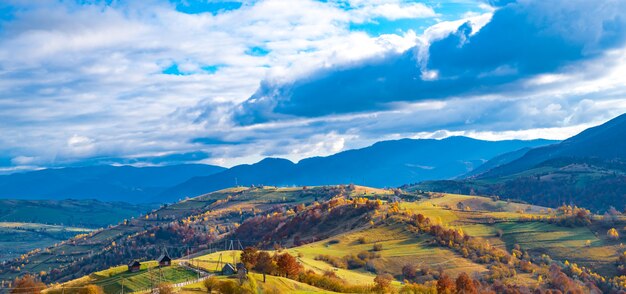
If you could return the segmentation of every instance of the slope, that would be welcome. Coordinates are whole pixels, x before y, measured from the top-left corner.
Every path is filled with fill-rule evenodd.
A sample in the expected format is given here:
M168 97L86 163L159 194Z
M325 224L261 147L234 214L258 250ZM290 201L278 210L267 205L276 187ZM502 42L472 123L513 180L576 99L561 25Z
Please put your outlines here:
M596 158L604 160L626 160L626 113L601 125L590 128L558 144L541 147L531 150L518 159L494 169L480 176L483 178L490 178L515 174L531 168L549 160L559 158Z
M532 149L517 159L501 165L496 162L487 162L490 166L479 168L477 173L469 174L469 179L453 181L425 181L414 186L410 189L468 194L498 195L504 198L516 199L542 205L555 207L565 203L587 207L596 211L607 211L612 206L620 210L626 207L626 149L626 115L622 115L606 123L589 129L560 143ZM514 157L518 154L510 154Z
M433 193L417 194L372 189L365 187L340 186L284 189L266 188L229 189L168 206L168 213L177 212L175 223L201 227L226 225L225 221L238 222L230 230L208 242L209 246L188 258L190 264L218 274L224 262L237 262L239 251L229 251L228 240L266 250L275 258L289 252L303 268L300 275L288 278L301 283L308 283L320 289L292 283L292 287L305 291L322 291L354 286L369 290L376 276L386 272L392 275L391 287L400 290L403 279L433 290L434 282L445 273L455 278L462 273L479 278L481 289L503 292L503 287L528 292L538 289L578 290L589 293L595 286L608 293L625 288L619 279L623 237L606 235L607 228L626 226L626 218L616 214L608 224L606 219L576 207L562 207L558 210L484 197ZM118 254L134 249L132 244L145 244L133 234L129 243L117 239ZM176 236L189 248L197 248L193 239L186 233ZM91 275L78 279L84 284L109 278ZM233 215L220 221L215 215ZM88 263L103 260L87 256ZM269 275L280 275L280 271L271 271ZM202 285L194 285L193 289L202 290ZM184 225L176 230L188 231ZM236 277L221 276L222 280ZM191 293L192 287L183 291ZM195 213L190 216L183 211ZM273 276L271 284L277 282Z

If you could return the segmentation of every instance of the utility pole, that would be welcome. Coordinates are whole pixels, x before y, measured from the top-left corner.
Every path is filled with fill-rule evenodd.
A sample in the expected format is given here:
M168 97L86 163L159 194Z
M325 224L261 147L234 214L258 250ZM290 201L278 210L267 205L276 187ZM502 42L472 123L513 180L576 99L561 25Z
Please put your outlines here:
M151 288L151 292L153 288L154 289L153 273L150 267L148 267L148 272L150 280Z
M220 266L221 266L222 262L222 253L220 253L216 266L216 271L218 271Z

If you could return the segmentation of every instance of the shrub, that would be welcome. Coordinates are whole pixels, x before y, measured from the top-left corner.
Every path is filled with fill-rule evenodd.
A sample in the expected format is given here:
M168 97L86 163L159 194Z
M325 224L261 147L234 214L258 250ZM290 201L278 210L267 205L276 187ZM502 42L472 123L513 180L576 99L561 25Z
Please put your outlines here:
M219 283L219 280L214 276L210 276L210 277L205 280L204 280L203 284L205 288L206 288L208 293L211 293L212 291L212 290L216 289Z
M334 240L329 240L327 243L327 245L332 245L340 243L340 240L336 239L332 239Z
M315 260L325 261L335 267L344 269L348 268L347 262L344 259L332 256L326 255L320 255L316 257L315 256Z
M348 293L366 293L371 292L371 288L367 286L350 285L344 280L339 278L335 273L326 271L324 275L320 275L310 270L309 271L302 273L298 276L298 281L320 288L331 291L335 292Z
M166 283L162 283L158 285L158 293L161 294L172 294L174 293L174 289L173 288L170 284Z
M88 285L79 291L79 294L104 294L104 292L102 288L96 285Z
M450 294L455 292L455 284L451 278L444 274L442 274L439 278L436 285L437 293L444 294Z
M386 293L390 286L393 279L393 278L394 277L389 274L385 273L386 274L382 274L378 275L374 278L375 288L376 291L382 293Z
M40 282L35 280L33 276L28 274L17 280L14 283L14 287L11 291L11 293L39 293L46 288L44 284Z
M218 293L228 294L232 294L241 293L240 288L238 284L234 281L230 280L226 280L224 281L220 281L217 286L216 289L220 292Z
M372 250L375 251L382 251L383 249L383 245L378 243L376 243L375 245L374 243Z
M352 255L347 255L349 256L345 256L344 258L346 261L348 269L354 269L363 267L366 265L366 261L359 258L359 257Z
M417 271L415 265L411 264L406 264L402 269L403 278L410 281L415 279L417 276Z

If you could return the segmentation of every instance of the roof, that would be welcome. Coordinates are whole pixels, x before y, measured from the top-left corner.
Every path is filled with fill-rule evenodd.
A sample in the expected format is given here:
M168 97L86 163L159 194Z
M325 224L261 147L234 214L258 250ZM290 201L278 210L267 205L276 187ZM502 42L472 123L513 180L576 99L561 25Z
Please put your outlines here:
M140 266L140 262L137 260L133 260L129 262L128 265L129 266Z
M222 269L222 271L229 269L233 271L235 271L235 269L233 265L229 263L226 263Z
M242 263L240 262L236 264L237 269L243 269L241 268L245 269L245 265Z
M158 262L167 261L171 261L171 258L166 254L162 254L157 260Z

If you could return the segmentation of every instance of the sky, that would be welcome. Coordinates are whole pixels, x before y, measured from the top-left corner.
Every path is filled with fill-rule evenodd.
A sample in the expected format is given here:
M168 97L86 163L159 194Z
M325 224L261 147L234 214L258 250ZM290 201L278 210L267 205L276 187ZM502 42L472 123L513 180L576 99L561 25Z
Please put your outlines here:
M196 162L228 167L244 163L253 163L265 157L281 157L296 161L306 157L331 155L343 150L365 147L377 141L404 138L441 138L458 134L488 140L545 138L563 139L626 112L626 1L556 0L552 1L508 0L477 1L339 0L318 1L296 0L240 1L186 0L104 1L73 0L5 1L0 2L0 173L49 167L107 164L159 165Z

